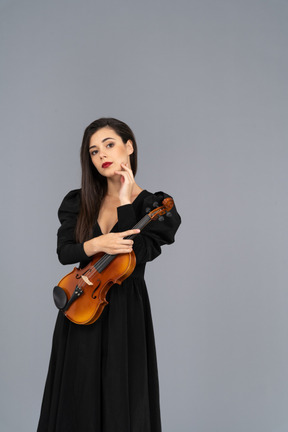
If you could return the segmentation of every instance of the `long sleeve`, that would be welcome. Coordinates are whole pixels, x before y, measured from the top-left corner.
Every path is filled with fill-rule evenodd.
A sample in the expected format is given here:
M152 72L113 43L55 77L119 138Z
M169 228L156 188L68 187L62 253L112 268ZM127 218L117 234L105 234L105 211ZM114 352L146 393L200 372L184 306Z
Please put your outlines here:
M137 263L140 264L154 260L161 252L161 245L170 244L174 242L175 234L181 222L181 219L174 205L170 212L170 217L164 216L164 220L151 221L134 239L134 244L133 249L136 256ZM123 231L131 228L147 213L148 209L153 210L153 203L158 203L158 206L161 206L163 199L171 196L161 192L157 192L153 194L147 192L147 195L141 203L136 207L132 204L128 204L117 208L118 216L118 231Z
M75 229L78 215L80 208L80 189L69 191L69 193L64 197L58 211L58 215L61 225L57 233L57 252L59 260L62 264L70 264L77 263L81 261L86 261L91 259L86 254L83 247L83 243L75 243Z
M75 243L75 230L78 214L80 209L81 189L70 191L66 196L65 196L58 211L58 215L61 225L57 234L57 252L59 260L62 264L87 263L92 259L86 255L83 247L83 243ZM177 211L175 205L171 210L171 217L165 215L163 221L151 221L134 239L133 249L136 256L137 264L145 263L154 259L161 253L161 246L174 243L175 234L181 222L181 219ZM118 216L117 231L120 232L130 229L147 213L147 209L152 209L156 201L160 207L163 199L170 196L162 192L157 192L153 194L144 190L138 200L136 198L135 203L117 207Z

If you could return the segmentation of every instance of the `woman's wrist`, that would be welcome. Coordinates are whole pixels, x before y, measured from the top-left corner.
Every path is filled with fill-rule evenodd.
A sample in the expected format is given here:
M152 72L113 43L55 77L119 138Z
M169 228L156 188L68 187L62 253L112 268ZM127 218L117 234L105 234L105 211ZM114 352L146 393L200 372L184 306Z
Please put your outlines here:
M93 238L93 239L87 241L83 243L83 248L86 255L90 257L94 255L99 252L100 252L100 250L97 244L97 238Z

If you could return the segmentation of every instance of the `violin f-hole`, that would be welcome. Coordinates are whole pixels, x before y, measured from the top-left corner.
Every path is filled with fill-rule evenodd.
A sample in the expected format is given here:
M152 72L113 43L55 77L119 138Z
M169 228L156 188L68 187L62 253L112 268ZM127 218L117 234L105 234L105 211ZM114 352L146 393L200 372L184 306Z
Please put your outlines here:
M97 298L96 293L96 292L99 287L101 283L101 282L99 279L97 280L98 284L93 291L91 295L92 298L95 299Z

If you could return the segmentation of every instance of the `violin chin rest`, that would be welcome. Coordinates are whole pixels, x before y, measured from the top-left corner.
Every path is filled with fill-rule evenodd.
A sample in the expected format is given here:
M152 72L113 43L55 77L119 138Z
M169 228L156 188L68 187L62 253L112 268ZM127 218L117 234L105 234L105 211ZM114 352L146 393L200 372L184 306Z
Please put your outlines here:
M53 296L54 302L57 308L61 310L65 308L66 305L68 300L67 296L65 292L61 287L57 286L55 286L53 290Z

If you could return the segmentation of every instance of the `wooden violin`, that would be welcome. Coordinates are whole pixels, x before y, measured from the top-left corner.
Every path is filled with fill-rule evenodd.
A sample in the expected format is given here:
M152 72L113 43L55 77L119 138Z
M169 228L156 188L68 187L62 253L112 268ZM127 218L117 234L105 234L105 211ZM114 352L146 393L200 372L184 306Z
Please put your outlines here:
M74 323L84 325L88 325L94 323L100 316L103 310L108 303L106 299L106 295L108 291L113 284L120 284L131 275L136 265L136 257L134 251L124 254L112 255L102 252L93 256L91 261L87 266L82 269L75 267L72 272L63 277L53 291L53 296L56 307L61 310L68 319ZM170 211L174 204L173 198L165 198L162 203L162 206L156 208L145 215L133 228L142 230L149 222L165 215L171 216ZM137 234L126 237L126 239L133 239Z

